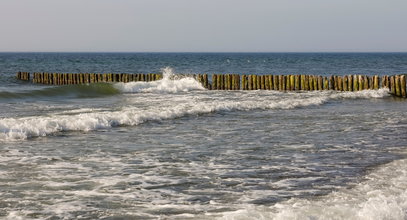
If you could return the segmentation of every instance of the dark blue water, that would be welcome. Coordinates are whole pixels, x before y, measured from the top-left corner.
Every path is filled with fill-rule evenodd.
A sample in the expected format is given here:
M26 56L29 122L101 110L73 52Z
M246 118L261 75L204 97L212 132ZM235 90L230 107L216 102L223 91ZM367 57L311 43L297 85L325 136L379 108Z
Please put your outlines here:
M174 68L176 72L183 73L224 73L255 74L314 74L318 75L333 74L341 75L348 74L399 74L407 72L407 53L0 53L0 74L13 74L17 71L40 72L89 72L140 73L155 73L168 66Z

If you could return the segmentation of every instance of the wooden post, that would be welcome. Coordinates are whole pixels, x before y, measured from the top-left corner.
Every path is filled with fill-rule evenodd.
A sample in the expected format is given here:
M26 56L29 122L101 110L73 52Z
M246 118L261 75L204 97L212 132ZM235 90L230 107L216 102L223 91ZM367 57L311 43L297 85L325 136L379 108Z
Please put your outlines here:
M224 88L225 90L229 90L230 85L229 82L229 74L225 74L224 77Z
M230 76L231 80L230 78L231 82L231 88L229 89L234 90L236 90L236 75L235 74L231 74Z
M220 74L216 74L216 85L217 85L216 89L218 90L222 90L222 83L223 79L222 81L222 75Z
M237 88L237 79L236 74L232 74L232 90L236 90Z
M261 76L256 75L257 80L256 78L257 85L257 89L261 89Z
M323 83L323 79L322 76L318 76L318 90L323 90L323 85L324 87Z
M314 90L318 90L318 77L314 75L313 78L313 86Z
M292 91L295 90L295 76L293 75L288 76L290 77L290 89L288 89Z
M360 91L364 89L364 84L362 75L358 75L358 84L359 88L358 86L359 90Z
M240 89L245 90L249 89L247 87L246 75L242 75L242 88Z
M389 88L389 77L386 75L382 77L382 88Z
M300 90L307 90L305 88L306 78L305 80L306 76L305 75L301 75L300 78L301 78L300 81L301 81L300 84Z
M260 89L265 90L266 88L266 77L263 75L261 75L260 78Z
M222 74L220 75L221 77L221 88L222 90L226 90L227 89L227 85L226 74Z
M310 90L309 83L309 75L305 75L304 78L304 83L303 90L308 91Z
M240 83L238 86L239 79L240 79L238 74L234 74L232 75L233 81L233 90L239 90L240 88Z
M407 98L406 91L407 87L406 89L406 75L402 75L400 76L401 96Z
M339 79L338 81L338 76L334 76L334 90L338 91L339 90L338 83Z
M358 91L359 89L358 80L358 76L357 75L353 75L353 91Z
M395 77L395 95L399 97L401 96L401 91L400 87L401 89L400 81L400 77L401 76L397 75Z
M233 90L233 74L227 74L226 73L225 78L226 85L225 85L227 90Z
M252 79L253 85L252 86L253 90L257 90L258 89L257 84L257 76L256 75L252 75Z
M375 89L374 88L374 81L373 83L374 79L374 75L373 77L371 76L366 76L368 83L368 88L371 90Z
M312 91L314 90L314 85L313 80L314 76L313 75L309 75L308 78L309 79L308 82L309 85L308 86L309 90Z
M329 82L330 80L330 85L329 89L331 90L335 90L335 77L334 76L330 76Z
M248 90L253 90L253 79L252 75L247 75L248 79Z
M375 75L373 78L373 89L378 90L379 88L380 83L380 79L378 75Z
M270 90L269 76L268 75L264 75L264 80L265 88L266 90Z
M342 76L338 76L338 89L339 91L343 91L343 80Z
M323 79L325 80L323 80L324 82L324 88L322 89L327 90L329 90L329 82L328 77L325 76Z
M343 86L343 91L348 91L348 76L344 75L343 78L343 85L342 88Z
M301 83L300 79L300 75L295 75L295 80L294 78L295 84L295 90L300 90L301 89L300 84Z
M370 88L369 85L369 81L367 76L363 76L364 85L364 89L367 90Z
M392 94L396 94L395 83L395 78L394 76L390 76L389 80L390 92Z
M216 83L218 83L217 79L218 81L217 76L217 74L212 74L212 90L217 90L217 88L218 84Z
M227 79L226 74L222 74L221 77L222 75L221 80L222 78L222 85L221 83L222 87L222 90L227 90Z
M203 76L203 81L204 87L207 89L211 89L209 87L209 83L208 74L203 74L202 78ZM157 75L159 76L159 79L161 79L161 75Z
M279 90L279 76L277 75L273 75L273 89L275 90Z
M223 75L217 74L216 73L217 77L216 76L217 80L217 88L215 89L219 90L223 89L221 88L222 78L221 80L222 76Z
M288 80L286 75L283 75L283 91L286 91L287 89L287 82Z

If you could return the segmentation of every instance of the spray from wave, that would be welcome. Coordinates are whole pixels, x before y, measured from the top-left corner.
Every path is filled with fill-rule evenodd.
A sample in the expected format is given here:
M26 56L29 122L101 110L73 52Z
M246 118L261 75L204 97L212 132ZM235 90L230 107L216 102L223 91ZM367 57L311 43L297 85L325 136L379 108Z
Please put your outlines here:
M186 92L194 90L206 90L199 82L192 78L188 77L179 77L175 74L173 68L167 67L162 69L163 79L155 81L147 82L139 82L119 83L115 84L115 88L116 88L125 93L150 92L169 93Z

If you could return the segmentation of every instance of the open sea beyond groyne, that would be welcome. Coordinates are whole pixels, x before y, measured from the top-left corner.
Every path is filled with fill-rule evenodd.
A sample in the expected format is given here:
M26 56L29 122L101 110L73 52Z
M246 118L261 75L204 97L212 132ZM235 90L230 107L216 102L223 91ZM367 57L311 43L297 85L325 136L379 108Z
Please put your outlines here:
M386 76L407 74L407 53L0 53L0 219L7 219L407 219L407 99L391 95L391 86L375 86L375 78L382 85ZM326 90L318 80L314 82L323 89L310 91L284 90L266 88L258 90L214 90L212 74L239 74L239 89L250 82L241 76L256 75L251 82L277 82L269 75L294 76L294 88L302 87L300 75L321 76L322 82L334 75L341 83ZM61 85L57 83L31 83L15 78L18 71L37 73L157 73L153 80L116 82L99 83L80 83ZM347 91L343 84L355 75L359 75L368 89ZM208 76L207 85L202 78L181 77L190 74Z

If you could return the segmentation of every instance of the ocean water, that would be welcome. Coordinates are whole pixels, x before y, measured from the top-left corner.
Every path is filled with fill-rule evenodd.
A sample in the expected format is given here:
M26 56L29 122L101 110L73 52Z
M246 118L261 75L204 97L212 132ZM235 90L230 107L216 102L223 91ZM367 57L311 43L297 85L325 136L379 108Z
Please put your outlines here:
M233 54L159 53L0 53L0 219L407 219L407 100L390 96L386 89L355 92L320 91L308 92L244 91L208 91L192 78L173 79L172 75L183 73L316 74L320 75L339 74L399 74L407 72L407 53L321 53ZM17 81L14 74L18 71L40 72L165 73L161 81L59 86L46 86Z

